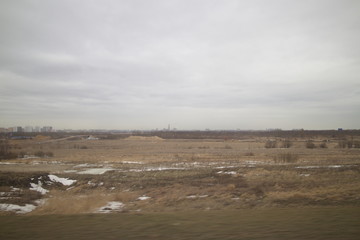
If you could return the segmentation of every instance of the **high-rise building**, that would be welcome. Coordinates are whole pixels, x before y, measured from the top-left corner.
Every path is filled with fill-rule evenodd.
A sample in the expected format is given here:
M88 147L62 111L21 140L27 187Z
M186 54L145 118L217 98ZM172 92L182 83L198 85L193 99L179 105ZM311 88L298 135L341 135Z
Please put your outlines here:
M52 132L52 126L45 126L41 128L41 132Z
M31 132L33 132L33 127L31 126L25 126L24 131L28 133Z

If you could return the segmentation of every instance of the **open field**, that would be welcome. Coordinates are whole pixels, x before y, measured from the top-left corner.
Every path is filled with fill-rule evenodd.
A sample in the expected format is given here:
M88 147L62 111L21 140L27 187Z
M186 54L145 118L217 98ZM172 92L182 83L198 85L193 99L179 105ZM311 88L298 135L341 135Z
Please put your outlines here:
M360 139L360 134L352 132L348 135L320 134L282 136L278 133L271 135L250 134L233 138L214 136L207 136L212 138L201 139L193 132L193 138L183 138L164 136L114 136L98 135L99 139L87 139L87 135L53 137L38 136L32 139L8 141L9 149L21 157L0 161L0 215L6 215L0 219L5 224L18 221L44 221L55 216L66 225L67 217L62 215L76 216L84 225L91 224L92 219L104 219L96 215L88 215L95 213L110 213L109 219L124 219L142 222L149 218L159 219L159 225L154 224L161 236L168 234L161 224L162 219L194 218L192 211L199 213L199 223L211 216L216 219L205 223L222 226L252 218L242 218L237 215L269 214L278 218L279 224L286 226L285 214L281 216L282 211L298 215L305 209L307 213L299 220L307 228L312 228L305 220L311 212L319 212L321 219L332 212L346 225L346 221L354 222L355 216L343 215L346 211L359 213L360 199L360 148L356 145ZM252 231L254 221L268 221L255 219L242 226L247 231ZM274 229L267 231L285 239L286 234ZM227 239L234 239L240 234L233 228ZM300 239L305 236L298 232L294 237ZM356 239L350 236L355 230L351 228L349 237L344 239ZM334 223L325 223L324 228L329 227ZM324 233L333 236L329 228ZM108 235L102 239L115 239ZM173 231L179 231L178 227L174 227ZM3 232L10 234L11 229ZM279 210L279 215L273 214Z

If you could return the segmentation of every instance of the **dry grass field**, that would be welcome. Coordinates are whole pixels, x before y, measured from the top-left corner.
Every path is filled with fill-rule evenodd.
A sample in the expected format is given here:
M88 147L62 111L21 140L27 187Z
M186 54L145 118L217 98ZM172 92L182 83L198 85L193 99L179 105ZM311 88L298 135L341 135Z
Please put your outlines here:
M2 141L2 150L8 150L7 155L0 162L0 238L5 239L123 239L335 239L357 239L360 233L358 229L360 202L360 135L357 131L339 134L335 131L320 133L250 133L237 135L201 132L127 135L103 134L89 140L86 134L58 136L37 136L30 139Z
M84 135L63 138L45 137L37 137L25 140L10 140L11 149L23 157L0 162L0 192L1 214L5 215L23 212L30 215L45 214L72 214L97 212L103 207L110 212L168 212L190 210L216 210L274 207L333 206L358 206L360 202L360 149L355 144L360 140L360 136L354 135L342 137L317 135L301 137L258 136L250 134L239 139L223 139L215 137L211 139L166 139L155 136L129 136L111 139L104 137L90 140ZM350 141L354 144L350 147L341 145L343 141ZM45 153L43 157L35 157L39 151ZM108 203L118 203L117 207L107 206ZM19 208L27 205L32 206L30 210ZM66 180L74 180L70 184L62 184ZM50 175L55 176L61 180L50 179ZM308 146L310 139L313 146Z

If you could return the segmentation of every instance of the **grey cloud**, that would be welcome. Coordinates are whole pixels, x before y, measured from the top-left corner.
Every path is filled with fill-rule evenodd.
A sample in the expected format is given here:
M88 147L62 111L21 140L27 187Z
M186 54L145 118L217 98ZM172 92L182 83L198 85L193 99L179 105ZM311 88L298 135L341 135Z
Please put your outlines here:
M359 115L360 94L359 90L360 38L360 3L356 1L284 1L191 1L101 1L47 1L43 2L29 0L20 3L13 1L2 1L0 9L0 113L2 117L0 124L9 125L16 119L17 124L40 121L41 116L59 127L101 127L102 123L110 128L155 128L173 121L180 128L263 128L275 126L285 128L335 128L344 121L347 128L358 128L356 119ZM316 122L308 121L311 115L316 116Z

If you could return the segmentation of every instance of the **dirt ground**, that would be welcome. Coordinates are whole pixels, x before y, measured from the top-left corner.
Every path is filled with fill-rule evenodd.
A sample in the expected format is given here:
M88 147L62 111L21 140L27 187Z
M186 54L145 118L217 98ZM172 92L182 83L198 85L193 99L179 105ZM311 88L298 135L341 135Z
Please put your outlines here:
M322 136L303 137L249 136L239 139L166 139L156 136L133 136L125 138L111 139L102 138L89 140L85 135L72 137L57 138L37 138L22 140L9 140L10 147L21 157L11 160L7 159L0 161L0 215L24 214L29 215L96 213L142 213L159 212L228 210L252 208L262 208L328 206L360 206L360 149L357 145L360 136L353 136L345 138Z

